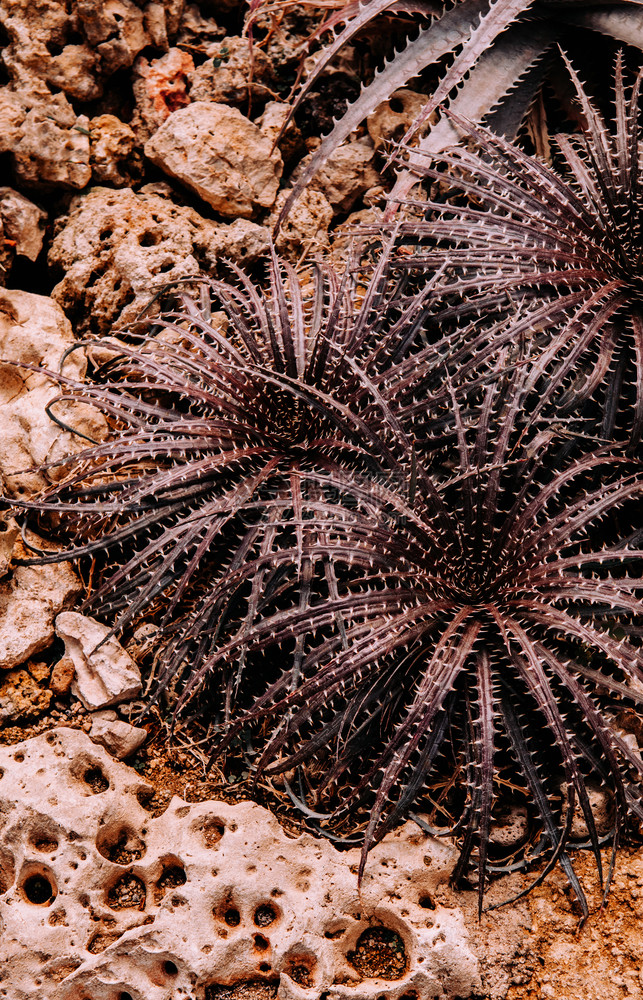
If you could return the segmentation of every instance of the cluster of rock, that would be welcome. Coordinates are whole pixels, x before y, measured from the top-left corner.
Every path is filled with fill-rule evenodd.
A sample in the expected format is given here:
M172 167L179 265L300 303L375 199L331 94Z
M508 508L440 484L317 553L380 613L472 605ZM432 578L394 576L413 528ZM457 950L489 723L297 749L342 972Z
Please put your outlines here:
M0 8L0 29L8 40L2 54L7 80L0 88L0 150L10 167L10 186L0 188L0 283L11 284L11 270L16 257L47 262L62 277L51 293L73 319L77 333L99 333L133 318L150 297L150 292L169 280L216 267L221 256L248 265L263 255L288 190L319 141L319 136L303 137L293 122L280 137L287 115L283 77L295 74L303 35L292 30L296 14L286 14L265 51L183 1L81 0L70 9L62 0L35 6L28 0L16 0ZM329 247L329 228L335 217L378 202L384 191L378 169L384 162L386 140L403 135L423 97L405 89L371 116L367 128L339 148L294 208L276 241L280 251L295 258ZM224 24L235 20L238 33L246 4L223 1L211 5ZM357 78L345 60L342 69Z

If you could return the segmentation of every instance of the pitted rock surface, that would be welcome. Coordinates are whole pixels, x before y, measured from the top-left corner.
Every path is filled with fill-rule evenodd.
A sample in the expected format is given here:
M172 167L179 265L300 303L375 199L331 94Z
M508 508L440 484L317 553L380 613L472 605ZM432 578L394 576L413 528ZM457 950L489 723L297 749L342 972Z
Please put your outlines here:
M232 805L212 801L189 804L175 796L161 816L148 811L152 790L134 770L114 760L81 731L62 728L0 750L0 923L0 996L9 1000L116 1000L127 995L134 1000L207 1000L228 995L228 988L250 983L283 1000L350 1000L465 997L479 985L476 960L469 948L461 910L425 903L446 879L454 861L454 851L407 824L372 851L360 892L357 885L358 850L338 852L330 843L305 835L289 839L270 812L250 802Z

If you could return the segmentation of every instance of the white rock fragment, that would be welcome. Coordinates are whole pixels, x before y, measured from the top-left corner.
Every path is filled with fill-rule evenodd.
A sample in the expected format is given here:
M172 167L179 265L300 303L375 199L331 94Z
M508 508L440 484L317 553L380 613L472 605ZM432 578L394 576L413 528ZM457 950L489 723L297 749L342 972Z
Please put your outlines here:
M477 960L471 951L461 909L433 902L437 888L445 883L456 859L455 849L426 836L409 822L372 851L360 891L356 875L360 849L338 852L329 842L306 835L288 838L273 815L254 803L186 802L175 796L162 816L145 810L153 790L130 768L112 759L80 731L64 728L0 749L0 852L0 983L11 984L11 1000L46 996L47 1000L116 1000L126 994L139 1000L215 997L236 986L239 997L256 984L251 995L277 995L283 1000L375 1000L385 995L388 1000L468 997L480 987ZM395 968L363 968L360 951L372 935L388 937Z
M65 612L56 618L56 633L65 642L65 654L71 658L75 669L75 680L72 685L72 693L80 699L87 709L100 709L135 697L141 690L140 669L114 636L104 641L109 631L108 627L93 619L75 612Z
M92 723L89 735L93 741L105 747L112 756L120 760L124 760L136 751L144 742L147 736L147 732L144 728L133 726L117 718L116 713L108 710L95 713L92 717Z
M205 101L197 101L171 115L145 145L145 155L166 173L182 182L222 215L249 218L260 208L269 208L274 204L283 167L280 151L271 149L271 143L261 130L235 108Z

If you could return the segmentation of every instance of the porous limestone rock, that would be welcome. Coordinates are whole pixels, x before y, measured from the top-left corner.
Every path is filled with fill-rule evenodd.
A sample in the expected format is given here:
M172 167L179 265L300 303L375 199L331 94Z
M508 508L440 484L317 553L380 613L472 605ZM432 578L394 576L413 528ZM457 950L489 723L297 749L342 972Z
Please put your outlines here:
M259 47L255 46L251 49L249 39L236 36L227 36L218 45L212 46L211 57L201 64L191 75L190 97L195 101L209 101L230 105L247 106L249 97L261 100L271 95L275 82L271 61Z
M264 111L258 123L262 131L270 140L272 144L277 144L281 152L284 163L288 162L293 156L305 154L306 147L301 133L294 119L290 114L291 109L287 103L276 101L270 101L265 106Z
M210 244L215 229L214 224L201 219L193 210L179 206L160 194L158 185L135 193L130 189L93 188L86 194L72 200L68 216L60 218L48 261L64 270L64 277L54 289L52 295L68 311L82 314L76 331L80 334L90 332L103 335L134 320L156 291L169 281L198 273L200 265L213 266L217 257Z
M427 102L427 95L416 92L408 88L401 88L393 93L389 99L381 104L367 119L367 129L377 151L383 148L386 153L392 152L392 143L399 142L416 120Z
M6 362L23 362L57 371L63 354L74 342L71 326L58 304L49 298L22 291L2 289L0 293L0 423L2 446L0 450L0 477L3 492L15 498L25 498L42 489L58 474L51 468L47 476L33 467L53 461L86 446L86 441L64 429L50 418L45 409L60 392L45 373L28 370ZM61 403L55 405L55 413L64 422L92 438L99 439L104 435L105 425L102 416L89 406L76 403ZM72 353L65 362L65 374L72 378L82 379L87 364L81 350Z
M280 151L272 149L268 138L235 108L204 101L197 101L173 113L145 145L145 155L167 174L179 180L222 215L249 218L260 208L269 208L274 204L283 167Z
M68 216L60 218L48 261L64 270L64 277L53 289L53 297L68 311L78 316L75 332L103 335L134 320L156 292L170 281L212 269L221 255L242 264L253 261L267 250L269 235L267 229L245 220L237 220L228 226L205 220L191 208L178 205L170 199L171 190L167 184L149 184L135 193L129 188L116 189L97 187L71 201Z
M9 187L0 187L0 237L11 241L18 255L26 257L32 261L36 260L42 248L45 224L47 219L47 213L21 194Z
M132 725L119 719L113 710L93 712L91 728L89 734L91 740L105 747L111 755L120 760L124 760L140 748L147 738L147 731L143 728Z
M80 581L67 562L37 566L16 566L11 576L0 581L0 670L10 670L21 665L30 657L46 649L54 639L54 618L71 604L81 591ZM16 554L23 558L33 555L18 542L16 546ZM47 543L31 535L30 541L39 548L47 548Z
M374 1000L385 995L388 1000L468 997L480 982L460 910L431 902L437 886L444 882L455 859L453 849L422 834L413 824L404 825L372 851L360 891L356 874L359 851L338 852L329 842L306 835L288 838L270 812L249 802L232 805L212 801L189 804L174 796L163 815L148 811L153 790L131 769L116 761L78 730L62 728L0 750L0 919L3 929L0 951L0 996L10 1000L82 1000L113 1000L127 996L135 1000L204 999L224 995L224 986L254 984L282 1000ZM373 962L373 942L385 948L390 962Z
M153 0L147 4L137 3L132 0L77 0L71 5L63 0L49 0L39 3L28 0L13 0L0 6L0 24L8 37L2 58L15 89L36 91L45 96L49 87L61 90L71 98L80 101L94 100L102 95L104 82L117 71L129 67L142 49L151 44L167 49L169 39L176 33L184 0Z
M320 169L311 183L311 187L322 191L329 202L336 211L347 212L351 210L360 196L366 191L380 183L382 179L373 165L374 147L369 137L351 142L345 142L337 148ZM295 174L302 168L300 164Z
M87 709L101 709L135 697L141 691L141 676L138 666L114 636L109 637L109 628L96 620L78 613L69 611L58 615L56 622L56 634L65 642L65 653L74 663L75 678L72 684L72 693L77 696Z
M0 125L4 118L9 126L0 143L2 151L10 151L16 179L29 187L47 189L58 186L67 189L81 189L91 179L89 131L89 119L84 115L77 115L64 94L36 96L4 92L0 109Z
M333 218L333 209L328 200L322 192L308 187L301 194L292 206L287 216L282 221L275 237L275 243L279 252L298 259L328 247L329 241L328 230ZM268 220L272 226L276 224L289 192L285 190L278 195L273 212Z
M90 122L90 161L93 182L97 184L108 184L117 187L129 186L135 181L139 180L142 173L142 154L138 151L136 137L132 129L113 115L105 114L93 118Z

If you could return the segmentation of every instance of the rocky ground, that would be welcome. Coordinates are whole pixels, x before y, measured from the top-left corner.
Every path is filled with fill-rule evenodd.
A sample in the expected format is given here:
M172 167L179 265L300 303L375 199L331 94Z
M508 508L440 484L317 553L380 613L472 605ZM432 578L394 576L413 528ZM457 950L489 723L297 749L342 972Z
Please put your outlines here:
M0 523L0 826L0 995L11 1000L33 997L150 1000L180 996L243 1000L450 997L502 1000L643 998L643 854L630 846L621 851L610 896L603 905L591 856L578 858L593 910L582 928L565 878L556 870L525 899L477 918L475 892L454 892L447 884L454 851L408 825L377 848L360 896L356 887L354 855L302 834L281 788L264 785L258 793L283 824L256 805L243 804L247 774L231 784L216 769L205 773L206 752L198 731L170 733L159 713L135 724L154 625L141 627L124 650L114 639L93 653L101 628L75 612L83 587L71 566L18 566L26 551L15 521L6 512ZM346 99L372 69L383 39L346 50L278 141L303 41L319 17L304 6L287 7L283 17L258 23L253 51L242 31L245 3L223 0L196 5L177 0L36 0L0 2L0 280L0 472L4 496L26 500L46 484L36 467L78 447L77 439L45 414L55 391L43 373L16 368L11 361L56 367L68 346L132 322L165 281L219 268L224 257L261 274L261 262L286 193ZM405 132L423 97L407 88L379 110L331 159L298 202L277 238L277 249L295 264L316 254L345 255L351 223L376 219L393 176L385 172L384 142ZM93 437L103 432L95 413L61 408L56 415ZM504 901L525 887L522 873L497 881L488 903ZM65 361L71 376L84 376L84 357L77 351ZM511 842L511 822L495 834ZM77 876L80 854L87 863Z

